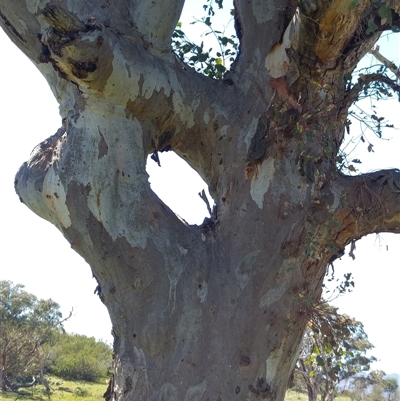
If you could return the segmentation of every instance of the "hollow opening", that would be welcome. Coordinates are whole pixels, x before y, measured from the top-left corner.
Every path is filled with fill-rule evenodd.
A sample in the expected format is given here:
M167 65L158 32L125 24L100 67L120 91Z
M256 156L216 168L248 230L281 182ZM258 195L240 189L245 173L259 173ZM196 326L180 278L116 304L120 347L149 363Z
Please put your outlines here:
M152 189L163 202L174 212L190 224L194 224L201 225L204 219L210 216L206 202L199 195L204 190L211 208L213 207L214 201L209 193L207 185L196 171L191 168L186 161L185 161L172 151L165 152L160 155L160 165L149 156L147 160L146 170L149 175L149 181Z

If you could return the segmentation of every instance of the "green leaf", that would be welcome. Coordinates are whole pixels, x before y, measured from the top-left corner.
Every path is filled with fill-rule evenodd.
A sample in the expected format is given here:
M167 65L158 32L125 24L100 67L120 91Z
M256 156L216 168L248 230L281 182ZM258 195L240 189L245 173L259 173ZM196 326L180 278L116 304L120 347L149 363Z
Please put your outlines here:
M377 31L378 30L378 26L377 26L372 18L371 17L368 21L368 26L366 32L367 35L369 35Z
M379 7L378 12L378 13L381 18L381 25L388 24L388 25L392 25L392 12L390 8L389 8L387 4L383 4Z
M350 10L352 11L356 8L359 3L359 0L352 0L352 2L350 4Z

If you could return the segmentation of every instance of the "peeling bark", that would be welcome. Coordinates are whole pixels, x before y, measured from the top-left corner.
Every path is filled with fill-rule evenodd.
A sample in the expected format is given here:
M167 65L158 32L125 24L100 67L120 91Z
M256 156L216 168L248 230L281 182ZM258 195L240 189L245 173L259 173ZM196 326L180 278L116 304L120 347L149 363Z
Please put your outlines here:
M282 400L296 360L303 331L314 302L319 299L326 265L349 243L371 232L400 232L399 174L396 169L357 177L344 177L336 170L336 156L341 144L350 104L344 78L379 37L379 33L363 37L360 14L368 2L360 2L356 13L350 16L347 1L235 1L236 23L241 39L240 54L227 77L232 84L211 80L186 67L170 52L170 37L184 2L120 1L100 5L95 1L28 2L17 7L13 1L0 0L0 24L14 42L33 60L48 81L60 105L62 125L55 135L41 143L17 174L15 184L19 197L33 212L56 225L73 247L89 263L98 282L98 294L108 309L113 326L114 344L114 375L105 396L107 400ZM145 167L147 156L169 148L185 159L206 181L217 206L202 226L190 226L180 219L151 191Z

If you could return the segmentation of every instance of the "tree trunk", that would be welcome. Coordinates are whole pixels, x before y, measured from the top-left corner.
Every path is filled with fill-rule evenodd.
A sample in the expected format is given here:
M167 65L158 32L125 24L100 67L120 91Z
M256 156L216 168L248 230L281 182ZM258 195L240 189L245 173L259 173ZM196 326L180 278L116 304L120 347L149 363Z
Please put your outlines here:
M305 382L308 399L308 401L317 401L318 390L320 386L321 378L321 374L318 372L311 377L311 370L307 369L303 359L299 356L297 363L296 370L301 377L300 380Z
M5 380L4 373L4 369L3 366L0 370L0 395L5 389Z
M45 387L46 391L46 393L50 399L51 390L51 388L49 384L49 383L44 374L44 363L41 363L39 372L40 376L40 383Z
M336 170L336 158L347 120L347 110L357 96L356 90L346 89L344 77L379 37L379 33L353 40L368 2L361 2L351 14L346 1L321 2L315 11L306 1L297 13L292 1L259 2L235 1L236 17L241 43L240 55L223 81L210 80L187 67L170 51L170 39L184 1L119 0L101 5L94 1L27 2L23 7L9 0L0 0L0 23L15 43L31 58L45 76L59 102L62 126L55 135L40 144L17 174L15 184L20 199L37 214L55 224L78 253L89 263L99 284L99 296L108 309L113 326L114 344L114 375L106 398L110 400L282 400L296 360L305 324L320 295L326 266L349 242L371 232L400 232L399 172L387 170L359 177L345 177ZM199 226L190 226L173 213L151 190L145 168L147 154L170 147L196 170L208 184L216 204L212 217ZM340 29L330 23L339 15L343 20Z

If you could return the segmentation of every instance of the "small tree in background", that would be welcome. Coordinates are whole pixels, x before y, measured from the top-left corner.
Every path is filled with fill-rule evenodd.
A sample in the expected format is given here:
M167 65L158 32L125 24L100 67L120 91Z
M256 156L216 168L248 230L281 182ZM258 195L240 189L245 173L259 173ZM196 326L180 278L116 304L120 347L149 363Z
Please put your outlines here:
M398 399L398 384L396 379L392 377L385 377L385 372L378 370L374 370L365 376L363 375L358 376L353 379L351 384L349 394L352 400L359 401L377 401L394 400Z
M15 285L10 281L0 281L0 389L15 391L22 387L28 387L40 382L45 386L49 394L51 390L45 376L49 372L65 379L95 381L102 377L109 376L112 362L110 347L105 343L82 335L65 333L62 329L62 323L67 319L63 319L57 303L51 300L40 300L35 296L23 290L24 286L19 284Z
M40 373L44 362L43 356L40 352L41 347L50 341L60 328L63 321L59 305L52 300L40 300L35 296L23 290L24 286L19 284L15 285L10 281L0 281L0 389L5 390L14 390L24 386L33 385L35 381L34 376ZM29 383L26 382L29 377Z
M319 395L322 401L332 401L337 394L339 384L344 381L370 369L370 364L377 359L365 355L373 346L368 339L361 322L347 316L337 313L337 309L324 302L314 309L303 339L302 348L295 369L298 377L298 381L306 390L310 401L315 401Z
M388 395L388 400L394 400L399 387L397 380L394 378L385 378L387 379L383 379L383 388L384 392Z

